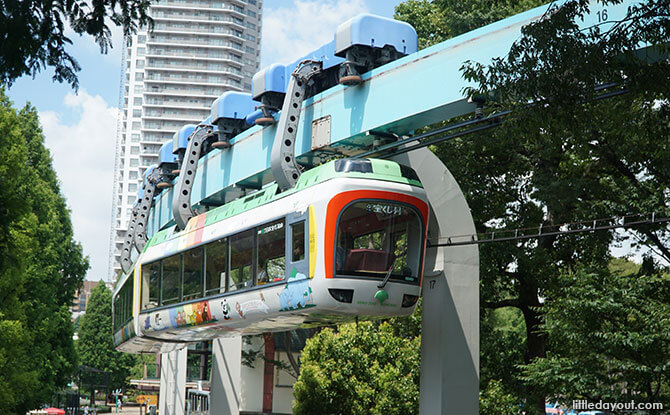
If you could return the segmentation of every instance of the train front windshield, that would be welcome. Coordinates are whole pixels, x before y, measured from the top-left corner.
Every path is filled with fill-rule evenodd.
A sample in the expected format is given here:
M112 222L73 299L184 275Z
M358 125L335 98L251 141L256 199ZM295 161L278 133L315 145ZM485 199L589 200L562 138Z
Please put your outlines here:
M345 207L338 220L335 260L336 276L351 276L383 279L390 272L390 280L419 284L419 276L423 246L423 225L418 212L409 205L388 201L357 201Z

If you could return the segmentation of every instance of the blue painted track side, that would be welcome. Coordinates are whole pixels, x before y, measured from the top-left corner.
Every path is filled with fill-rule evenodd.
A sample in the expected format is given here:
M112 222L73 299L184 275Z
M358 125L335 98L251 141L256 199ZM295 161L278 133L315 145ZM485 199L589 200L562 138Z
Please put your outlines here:
M363 82L356 86L335 86L304 101L295 145L297 161L308 168L335 156L354 155L370 149L374 136L365 134L371 131L391 132L400 135L408 134L415 129L474 112L475 105L468 103L462 91L468 84L462 77L460 67L467 60L488 64L493 58L503 56L520 34L521 27L543 16L548 6L542 6L473 31L409 55L363 74ZM254 126L233 138L230 150L215 150L200 159L191 198L195 210L205 211L207 205L219 205L241 195L244 189L257 188L273 181L270 172L270 154L276 131L274 126ZM173 224L171 208L172 189L161 193L157 198L149 220L148 234ZM606 6L608 19L613 22L624 17L628 8L635 0L627 0L620 4ZM602 6L596 5L582 23L583 28L599 24L597 14L602 11ZM318 140L313 143L313 133ZM608 29L605 24L600 30Z

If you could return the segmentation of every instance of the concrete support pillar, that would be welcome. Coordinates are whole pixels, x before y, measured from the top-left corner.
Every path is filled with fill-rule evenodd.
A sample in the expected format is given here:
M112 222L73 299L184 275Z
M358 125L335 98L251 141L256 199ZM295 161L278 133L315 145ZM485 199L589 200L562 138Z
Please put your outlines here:
M420 392L420 415L451 414L478 414L479 366L479 258L477 245L431 248L427 250L422 291L423 303ZM395 161L411 166L418 174L427 192L431 207L431 213L428 244L436 244L441 237L476 233L474 223L467 203L456 181L439 159L430 150L422 149L395 157Z
M187 356L187 349L184 348L179 350L161 354L160 392L159 397L159 413L163 415L185 415Z
M242 339L240 335L236 337L222 338L212 341L212 374L210 398L210 410L211 414L224 415L238 415L240 407L241 361Z

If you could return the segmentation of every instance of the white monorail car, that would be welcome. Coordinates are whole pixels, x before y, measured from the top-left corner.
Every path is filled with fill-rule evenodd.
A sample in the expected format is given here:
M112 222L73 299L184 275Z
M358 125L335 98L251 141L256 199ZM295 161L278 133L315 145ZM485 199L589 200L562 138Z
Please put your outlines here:
M426 195L416 174L409 168L387 160L364 159L356 160L343 159L330 162L302 174L295 188L278 194L276 184L192 218L184 231L166 229L153 236L129 273L123 276L114 293L113 307L115 344L118 350L137 353L172 350L186 343L230 335L253 334L353 321L412 314L419 296L429 213Z

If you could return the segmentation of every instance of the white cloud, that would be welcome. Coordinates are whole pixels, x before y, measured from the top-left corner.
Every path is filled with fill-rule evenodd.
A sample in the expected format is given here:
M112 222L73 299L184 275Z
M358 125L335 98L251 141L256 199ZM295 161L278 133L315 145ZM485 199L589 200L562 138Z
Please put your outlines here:
M337 26L352 17L370 11L364 0L334 0L322 1L296 0L291 7L264 10L262 34L262 67L277 62L289 62L294 60L325 43L333 39Z
M70 93L65 96L63 103L66 108L79 114L72 125L64 124L58 113L50 111L39 114L47 145L53 157L53 164L61 183L61 190L71 211L75 239L82 243L85 254L90 257L91 268L87 275L87 279L96 280L107 278L108 256L111 213L113 171L115 151L117 109L109 106L100 95L91 96L84 90L80 90L78 96Z

